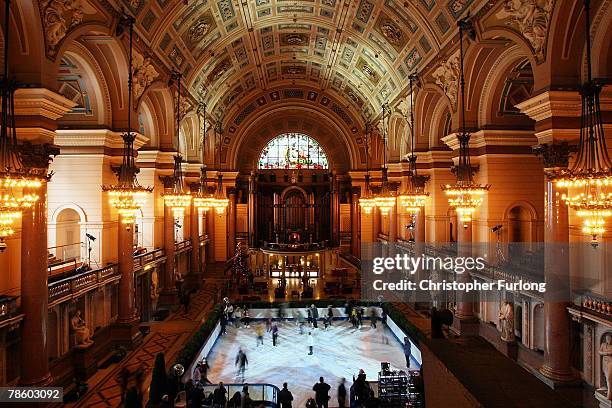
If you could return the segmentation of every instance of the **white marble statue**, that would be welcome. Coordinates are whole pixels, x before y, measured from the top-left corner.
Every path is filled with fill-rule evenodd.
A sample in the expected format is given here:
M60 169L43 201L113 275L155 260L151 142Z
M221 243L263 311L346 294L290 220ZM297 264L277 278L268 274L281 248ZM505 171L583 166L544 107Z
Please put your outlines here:
M602 357L602 370L605 376L607 384L607 399L612 400L612 334L605 334L605 341L600 345L600 349L599 353Z
M501 339L507 342L511 342L515 340L514 329L514 312L512 303L505 301L499 312L499 317L501 329Z
M73 316L70 321L71 325L71 329L75 336L75 347L80 348L85 348L90 346L94 343L90 335L90 331L87 327L84 320L81 315L81 311L77 310Z

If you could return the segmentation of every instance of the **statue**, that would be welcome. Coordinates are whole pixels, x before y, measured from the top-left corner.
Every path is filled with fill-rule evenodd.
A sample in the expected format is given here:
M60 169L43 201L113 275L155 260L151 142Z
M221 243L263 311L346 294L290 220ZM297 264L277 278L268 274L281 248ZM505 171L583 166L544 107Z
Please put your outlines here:
M502 332L501 339L507 342L512 342L515 340L514 329L514 315L513 306L511 302L505 301L499 312L499 318Z
M601 344L599 353L602 357L602 370L605 376L607 385L607 399L612 400L612 334L605 334L605 341Z
M81 311L77 310L71 319L71 329L75 336L75 348L86 348L90 346L94 343L90 336L90 332L86 325L84 320L81 315Z

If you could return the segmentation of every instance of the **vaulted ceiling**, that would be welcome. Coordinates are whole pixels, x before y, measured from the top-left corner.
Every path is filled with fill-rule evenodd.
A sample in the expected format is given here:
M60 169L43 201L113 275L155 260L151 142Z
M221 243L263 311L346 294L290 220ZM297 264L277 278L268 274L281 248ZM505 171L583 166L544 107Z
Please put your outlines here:
M318 90L343 101L345 107L366 117L376 116L383 103L397 99L405 89L407 75L437 57L438 51L451 39L456 19L464 15L468 8L477 9L474 0L240 0L121 0L137 18L138 34L167 66L183 72L192 95L205 101L214 115L220 118L228 108L245 105L266 91L286 86Z

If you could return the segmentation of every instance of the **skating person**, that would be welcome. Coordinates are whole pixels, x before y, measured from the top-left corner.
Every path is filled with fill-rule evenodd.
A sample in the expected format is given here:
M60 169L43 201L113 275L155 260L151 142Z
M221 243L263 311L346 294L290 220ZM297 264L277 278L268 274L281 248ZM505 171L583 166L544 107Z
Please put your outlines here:
M246 328L250 328L250 315L249 310L245 308L243 315L242 321L244 326L246 326Z
M192 377L194 384L199 385L201 381L201 371L199 365L197 365L194 369Z
M266 314L266 332L271 332L272 328L272 317L269 311Z
M346 398L347 392L345 384L345 378L341 378L341 380L337 390L338 407L341 408L345 408L346 402Z
M198 365L201 375L201 382L204 384L209 383L207 376L208 369L210 368L206 358L204 358Z
M227 334L227 325L228 321L226 316L224 313L221 317L220 322L220 335L224 335Z
M311 306L313 322L313 326L314 328L318 328L318 324L317 321L319 316L318 311L318 310L313 303Z
M309 355L313 355L314 342L314 338L311 331L310 333L309 331L308 335L309 353Z
M333 314L333 310L331 304L328 308L327 313L329 327L330 326L332 325Z
M277 345L278 337L278 327L276 323L275 322L272 326L272 334L273 346L275 346Z
M363 310L360 306L359 308L358 306L356 315L358 328L360 328L362 327L363 311Z
M239 328L241 325L242 313L242 309L238 306L237 306L234 313L235 317L234 320L234 324L236 328Z
M312 310L309 308L307 308L307 320L309 327L312 327Z
M330 386L324 382L324 378L320 377L320 381L313 386L313 391L315 391L315 397L316 403L318 408L328 408L329 394Z
M264 333L264 328L262 324L258 324L256 328L256 336L257 334L256 344L257 348L260 344L263 345L264 343L263 339Z
M409 368L410 368L411 348L411 343L408 337L404 337L404 343L403 347L406 360L406 367Z
M293 395L292 394L288 389L287 387L287 383L285 382L282 389L278 394L278 401L280 405L280 408L292 408Z
M236 377L241 379L241 381L244 382L245 376L245 372L246 368L248 365L248 359L246 355L241 348L240 348L235 361L235 365L239 368L238 369Z
M303 335L304 331L304 327L305 323L304 321L304 317L302 313L298 311L297 314L297 323L299 327L299 331L300 335Z
M351 323L353 328L356 329L358 328L357 311L356 309L352 309L351 311L350 318Z
M377 318L378 320L377 312L375 308L371 308L370 315L370 327L376 329L377 325Z

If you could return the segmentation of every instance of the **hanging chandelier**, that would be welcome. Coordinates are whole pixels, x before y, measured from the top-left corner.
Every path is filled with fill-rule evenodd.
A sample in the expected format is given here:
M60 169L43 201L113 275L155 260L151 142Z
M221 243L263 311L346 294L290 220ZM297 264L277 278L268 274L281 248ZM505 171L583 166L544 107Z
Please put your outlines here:
M490 189L490 185L482 185L474 182L473 177L473 169L470 161L469 142L471 135L466 129L465 120L465 91L464 68L463 39L464 30L473 40L475 37L475 33L473 25L469 17L458 21L460 46L460 82L461 104L461 127L457 135L459 143L459 156L458 165L453 170L456 175L456 183L453 185L448 185L442 186L442 190L446 193L450 206L454 208L460 221L464 223L464 228L467 228L477 208L481 206L486 192Z
M388 171L386 162L387 140L387 126L390 113L390 107L386 102L382 107L382 119L383 141L383 156L382 177L382 181L380 193L375 197L376 207L378 207L382 215L388 215L391 210L395 206L396 198L390 191L388 180Z
M410 176L407 191L398 197L400 203L411 216L415 216L425 204L427 198L429 194L424 191L425 178L418 176L416 163L417 158L414 152L415 141L414 122L413 81L416 81L418 87L418 78L416 73L409 75L410 101L410 117L411 153L408 159Z
M133 27L136 20L130 16L124 16L118 28L119 32L126 24L129 28L129 56L128 79L128 107L127 132L122 135L123 141L124 142L122 164L116 171L118 178L118 182L116 185L102 186L102 190L108 193L110 205L116 208L121 217L122 223L127 224L133 223L138 211L144 206L148 194L152 192L153 187L143 187L139 185L136 177L139 172L139 170L135 163L135 157L134 142L137 135L131 131L131 119L133 72Z
M205 159L206 133L206 104L202 102L198 108L197 112L200 119L201 138L202 148L202 163L199 187L198 192L193 197L194 206L204 212L206 212L213 207L214 201L214 197L209 193L208 189Z
M173 70L171 77L171 81L177 80L176 126L176 131L178 152L174 157L174 164L172 181L173 183L173 188L172 192L162 194L165 205L171 208L175 218L184 217L185 209L191 205L192 197L190 193L184 191L184 187L182 169L182 163L183 159L180 153L180 136L179 138L181 115L180 111L181 83L182 74Z
M608 218L612 217L612 165L607 151L599 96L603 85L592 77L591 45L590 32L590 0L584 0L585 16L587 71L587 81L580 88L582 106L581 115L581 123L578 154L573 165L566 174L562 174L556 181L557 185L571 189L563 198L569 207L575 210L577 216L583 220L583 232L592 236L592 240L596 243L599 236L605 232L605 225Z
M217 184L216 191L213 198L210 200L212 206L217 214L223 214L228 206L229 204L229 199L226 198L223 189L223 185L222 181L223 175L220 170L221 164L221 145L222 135L221 120L218 121L214 129L215 138L215 142L218 150L215 156L219 158L218 168L217 175Z
M30 208L39 200L39 194L35 191L42 187L43 183L49 180L50 176L45 169L39 169L29 168L24 165L23 159L17 142L15 116L15 106L14 95L17 88L17 83L9 78L9 55L8 51L9 43L9 25L8 18L10 11L10 2L5 0L4 28L3 32L4 56L4 63L1 81L1 95L2 111L0 115L0 244L2 248L7 247L3 240L15 233L14 224L16 220L20 218L24 209Z
M371 126L370 122L366 122L365 127L365 146L366 166L365 187L363 196L359 200L359 205L361 209L365 214L370 215L376 206L376 200L372 196L369 183L370 179L369 170L369 137L371 133Z

